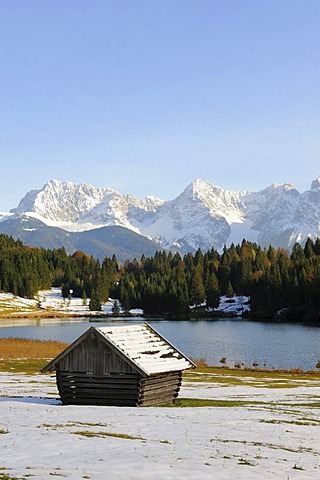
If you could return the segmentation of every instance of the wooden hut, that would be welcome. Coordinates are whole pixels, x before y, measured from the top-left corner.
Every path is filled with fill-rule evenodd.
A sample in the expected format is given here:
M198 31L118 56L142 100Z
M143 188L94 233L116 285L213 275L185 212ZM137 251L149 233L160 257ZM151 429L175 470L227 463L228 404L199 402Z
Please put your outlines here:
M158 405L173 401L177 398L180 389L182 378L182 371L189 368L194 368L195 364L174 347L148 324L132 325L99 327L91 327L60 354L46 365L40 372L49 372L56 371L57 386L63 404L138 406Z

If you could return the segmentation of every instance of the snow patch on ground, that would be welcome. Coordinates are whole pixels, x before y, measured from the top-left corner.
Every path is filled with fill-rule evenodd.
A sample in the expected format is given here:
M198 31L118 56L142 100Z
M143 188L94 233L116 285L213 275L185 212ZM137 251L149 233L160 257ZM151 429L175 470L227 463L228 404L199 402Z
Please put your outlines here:
M116 300L109 298L108 301L101 306L101 311L89 311L89 305L90 299L88 298L85 305L80 297L71 297L71 299L64 299L61 295L61 289L57 287L53 287L50 289L40 291L35 299L27 299L8 293L0 293L0 307L7 308L9 312L10 309L20 313L31 311L39 307L44 310L54 311L78 316L85 315L97 316L101 314L107 314L112 315L112 309ZM240 317L242 313L250 311L250 298L245 296L232 296L234 297L221 296L219 307L213 311ZM133 315L143 315L143 309L132 309L129 313ZM121 314L123 310L119 300L117 300Z
M65 313L77 315L91 315L96 316L102 314L112 314L112 310L114 305L115 299L109 298L107 302L101 305L101 311L90 311L89 306L90 298L87 299L86 304L83 303L83 299L76 297L71 297L71 299L64 299L61 295L61 289L57 287L54 287L49 290L44 290L39 292L40 308L48 310L59 311ZM133 314L138 314L142 313L142 310L134 309L129 312ZM121 312L122 308L118 300L118 302Z
M38 375L32 376L0 373L0 435L1 473L25 478L29 476L43 480L57 476L74 480L85 478L100 480L107 478L119 480L174 480L178 479L223 480L290 479L317 480L320 475L319 422L319 405L310 404L320 397L320 386L308 386L308 382L297 388L269 389L244 386L227 386L203 382L194 384L184 383L180 397L208 398L224 401L245 400L258 403L240 407L164 408L142 408L79 406L61 406L58 396L53 376Z
M250 311L250 297L244 296L237 296L235 295L231 297L223 296L220 297L220 303L218 308L213 310L217 312L222 312L225 314L231 314L236 316L240 316L244 313Z
M19 309L28 311L35 308L38 304L37 300L33 299L29 299L16 296L10 293L5 293L1 292L0 295L0 307L2 307L10 309L15 309L19 310Z
M109 298L107 302L102 304L101 311L90 311L89 306L90 298L87 299L86 304L83 303L83 299L76 297L71 297L71 299L63 299L60 288L56 287L52 287L51 289L39 291L38 295L33 299L28 299L17 296L10 293L0 293L0 308L9 313L19 314L37 311L38 307L44 310L59 312L77 316L86 315L90 315L97 316L101 314L112 314L112 309L114 305L115 299ZM136 315L144 313L139 309L135 309L129 312ZM120 312L122 312L122 308L118 301Z

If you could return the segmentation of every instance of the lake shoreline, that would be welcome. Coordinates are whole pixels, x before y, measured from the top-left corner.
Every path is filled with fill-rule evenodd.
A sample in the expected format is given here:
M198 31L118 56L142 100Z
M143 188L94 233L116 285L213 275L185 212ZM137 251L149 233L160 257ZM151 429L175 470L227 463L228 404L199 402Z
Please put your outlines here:
M42 311L24 312L18 312L0 313L0 323L2 319L51 319L58 319L79 318L86 318L90 319L91 317L106 318L119 318L123 317L127 318L130 317L134 318L145 317L140 314L120 314L116 315L108 313L94 312L87 313L87 312L76 313L76 312L57 311L41 310Z
M90 321L98 322L107 319L144 319L145 321L157 319L158 320L164 320L183 321L188 320L192 321L203 320L219 320L223 319L228 320L258 322L281 324L300 324L305 325L320 326L320 320L316 319L296 317L296 318L291 317L259 316L252 316L247 314L242 316L224 312L194 311L174 315L166 314L161 314L125 313L120 313L116 315L111 313L101 312L80 312L57 310L40 310L38 311L32 311L10 312L0 313L0 325L2 320L29 320L46 319L50 320L75 318L76 319L86 318Z
M147 322L181 351L193 358L203 360L209 365L218 365L222 363L229 366L235 365L265 367L271 370L280 368L284 369L299 368L305 370L314 369L320 360L319 353L319 342L320 330L318 326L294 323L276 322L253 320L238 318L220 318L215 319L201 318L182 318L178 320L157 317L153 318L121 317L91 317L76 316L71 314L59 317L60 312L56 311L46 319L38 314L30 318L21 318L13 317L0 319L0 338L19 337L68 342L72 342L93 325L99 327L117 323L124 325L134 322L138 323ZM225 363L220 360L226 359Z

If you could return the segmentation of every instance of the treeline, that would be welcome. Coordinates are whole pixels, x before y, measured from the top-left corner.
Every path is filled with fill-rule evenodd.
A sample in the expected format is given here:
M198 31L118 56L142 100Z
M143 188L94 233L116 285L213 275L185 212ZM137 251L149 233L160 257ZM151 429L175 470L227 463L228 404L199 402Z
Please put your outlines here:
M11 237L1 234L0 237L0 291L9 292L24 297L32 297L37 293L39 289L46 288L50 288L52 277L50 273L48 262L45 257L44 252L38 249L30 248L23 245L21 241L16 241Z
M92 310L99 309L100 303L106 301L110 294L110 290L117 282L119 268L116 258L106 258L102 264L96 259L81 252L76 252L72 255L68 255L64 248L56 249L31 248L23 245L20 240L16 240L0 233L0 291L13 293L22 297L33 298L39 290L46 289L52 286L61 287L62 295L66 298L71 294L85 299L91 297L91 306Z
M61 287L64 298L72 295L86 299L90 297L90 308L95 311L110 297L119 298L125 311L138 307L150 314L177 314L189 311L190 306L214 308L219 306L220 295L235 295L249 296L251 300L251 311L253 315L267 316L285 308L293 312L313 312L317 317L320 307L320 238L315 241L308 239L304 246L294 244L291 254L282 248L275 249L271 246L266 250L255 244L244 240L241 245L232 245L219 253L214 249L204 253L199 249L195 254L188 253L182 257L179 253L160 251L152 257L143 256L138 260L127 261L122 265L118 263L116 257L106 258L102 263L80 251L68 256L64 248L52 250L26 247L22 243L4 235L0 235L0 290L25 297L33 297L40 290L54 286Z
M290 254L283 248L274 249L271 245L268 249L263 249L256 244L244 240L241 245L225 247L221 255L214 249L204 253L199 250L193 256L190 252L182 258L178 253L157 252L154 257L126 262L120 270L120 275L118 295L125 309L141 307L147 313L182 313L188 311L190 305L200 306L205 302L207 307L218 307L220 295L237 295L250 297L252 315L269 316L282 309L288 309L297 316L306 312L313 312L318 316L320 305L320 240L313 241L309 238L304 247L297 243Z

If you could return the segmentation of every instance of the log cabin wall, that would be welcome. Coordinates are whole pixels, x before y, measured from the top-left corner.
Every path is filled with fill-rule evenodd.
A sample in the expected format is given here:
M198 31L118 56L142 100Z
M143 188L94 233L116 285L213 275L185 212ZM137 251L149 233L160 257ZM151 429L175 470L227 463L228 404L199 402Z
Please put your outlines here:
M111 349L103 340L93 333L90 333L86 338L66 355L60 362L60 370L68 372L79 372L94 375L107 375L111 373L136 373L133 369L116 351Z
M58 390L63 404L90 405L130 406L137 406L139 395L139 374L107 375L89 375L85 373L61 371L58 367L56 373Z
M91 333L62 359L56 372L57 378L57 385L61 399L64 404L120 405L123 406L136 406L138 403L139 383L140 375L115 351L108 347L104 341L95 334Z
M182 372L173 372L161 374L156 374L146 377L140 379L139 400L139 406L146 406L159 405L175 401L178 396L182 381Z
M86 373L61 371L60 368L56 368L57 384L61 399L64 404L93 405L136 406L148 406L164 404L174 401L178 396L182 380L182 376L181 372L174 372L163 374L157 374L147 377L142 377L138 374L124 374L96 375L90 375Z

